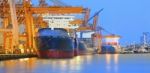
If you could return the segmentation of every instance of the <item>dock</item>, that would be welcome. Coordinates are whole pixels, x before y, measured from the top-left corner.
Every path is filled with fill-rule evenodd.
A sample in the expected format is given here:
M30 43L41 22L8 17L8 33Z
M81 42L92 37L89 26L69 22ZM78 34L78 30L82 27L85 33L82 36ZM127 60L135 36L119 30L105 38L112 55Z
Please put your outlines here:
M26 58L37 57L37 55L35 54L0 54L0 61L5 60L17 59L22 58Z

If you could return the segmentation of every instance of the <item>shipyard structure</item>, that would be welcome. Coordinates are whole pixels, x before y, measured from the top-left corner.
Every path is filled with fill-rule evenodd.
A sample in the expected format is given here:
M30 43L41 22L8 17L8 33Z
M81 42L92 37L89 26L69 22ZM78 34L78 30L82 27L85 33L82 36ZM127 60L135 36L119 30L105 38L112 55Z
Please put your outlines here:
M0 33L0 39L1 37L0 44L0 54L35 54L39 56L37 57L56 58L62 58L73 57L82 54L86 53L86 52L88 48L85 43L87 42L82 41L82 36L79 40L77 33L93 32L94 33L90 35L93 36L90 38L93 46L93 50L97 53L115 53L118 51L119 45L119 41L118 41L120 37L118 36L113 35L109 36L103 36L101 32L105 29L101 30L102 26L97 26L98 22L99 14L104 10L102 9L101 9L97 12L94 15L90 16L90 10L91 9L82 7L67 5L58 0L54 1L55 0L51 0L49 1L52 5L47 4L45 0L39 0L39 5L37 6L32 5L32 0L1 0L0 3ZM106 39L106 43L104 45L102 39ZM112 49L111 47L116 48L112 51L109 49ZM93 20L93 23L90 23L91 20Z

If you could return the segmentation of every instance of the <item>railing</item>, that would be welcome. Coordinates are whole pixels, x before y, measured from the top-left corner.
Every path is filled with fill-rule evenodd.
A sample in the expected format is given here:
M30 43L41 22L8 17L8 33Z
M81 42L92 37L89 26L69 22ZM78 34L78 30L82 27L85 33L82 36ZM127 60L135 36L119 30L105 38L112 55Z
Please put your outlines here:
M2 60L6 60L15 59L24 58L37 57L37 55L33 54L0 54L0 62Z
M15 50L10 49L6 49L0 48L0 55L3 54L36 54L36 51L32 49L13 49Z

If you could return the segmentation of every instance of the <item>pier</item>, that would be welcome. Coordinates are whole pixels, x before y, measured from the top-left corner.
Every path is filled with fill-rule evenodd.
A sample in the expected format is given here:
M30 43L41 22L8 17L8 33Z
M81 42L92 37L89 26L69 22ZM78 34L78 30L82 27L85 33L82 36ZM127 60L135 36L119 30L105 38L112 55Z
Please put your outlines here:
M17 59L26 58L37 57L37 55L35 54L0 54L0 61L5 60L10 60Z

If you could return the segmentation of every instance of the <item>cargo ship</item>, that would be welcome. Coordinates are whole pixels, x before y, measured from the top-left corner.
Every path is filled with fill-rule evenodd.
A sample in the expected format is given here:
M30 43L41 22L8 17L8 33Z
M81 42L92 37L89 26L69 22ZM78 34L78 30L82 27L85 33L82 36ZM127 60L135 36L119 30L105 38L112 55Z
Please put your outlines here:
M116 48L110 45L103 45L101 49L101 53L104 54L113 54L117 53L117 50L115 49Z
M36 42L38 50L38 56L41 58L70 58L74 57L74 49L75 51L74 46L74 44L73 39L69 36L67 31L64 29L59 28L51 30L51 28L41 28L43 29L39 29L38 32L38 36L36 38Z

